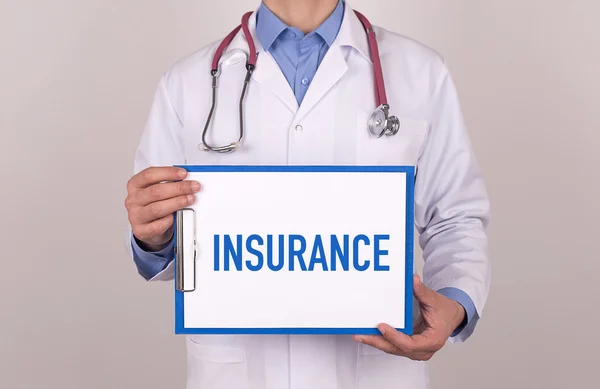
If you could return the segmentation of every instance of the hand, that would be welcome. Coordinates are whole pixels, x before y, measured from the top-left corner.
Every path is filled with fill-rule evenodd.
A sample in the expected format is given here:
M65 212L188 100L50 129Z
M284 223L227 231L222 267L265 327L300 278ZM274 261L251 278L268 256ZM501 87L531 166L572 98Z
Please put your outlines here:
M419 277L414 275L414 294L419 303L421 311L421 320L415 327L415 334L411 336L406 335L386 324L380 324L378 328L382 335L364 336L354 336L355 340L374 347L390 354L407 357L413 360L427 361L438 351L442 348L455 329L461 324L466 314L464 308L459 303L440 294L422 284Z
M157 251L165 247L170 240L173 233L173 213L192 204L196 201L195 193L200 190L200 183L192 181L171 182L185 179L188 172L184 169L172 167L150 167L135 175L128 181L127 188L128 194L125 202L125 206L128 212L128 217L135 237L150 251Z

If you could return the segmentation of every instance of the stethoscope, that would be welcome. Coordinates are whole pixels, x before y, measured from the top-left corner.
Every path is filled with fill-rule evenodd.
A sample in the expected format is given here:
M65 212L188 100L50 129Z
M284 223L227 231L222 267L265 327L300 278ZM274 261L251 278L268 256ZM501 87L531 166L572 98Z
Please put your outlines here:
M251 76L256 66L257 55L256 50L248 25L248 21L252 11L243 15L241 24L228 34L218 47L213 58L211 71L212 81L212 104L202 136L202 143L198 148L221 153L229 153L240 147L244 133L243 112L243 103ZM241 28L248 42L249 54L246 65L247 70L239 103L239 113L240 127L238 140L224 146L210 146L206 141L206 135L215 107L219 61L224 51ZM398 132L400 124L397 117L389 115L389 106L386 95L377 42L372 26L366 17L357 11L354 11L366 30L369 43L370 54L374 67L375 90L377 107L371 115L368 121L368 130L371 137L380 138L384 135L391 136Z

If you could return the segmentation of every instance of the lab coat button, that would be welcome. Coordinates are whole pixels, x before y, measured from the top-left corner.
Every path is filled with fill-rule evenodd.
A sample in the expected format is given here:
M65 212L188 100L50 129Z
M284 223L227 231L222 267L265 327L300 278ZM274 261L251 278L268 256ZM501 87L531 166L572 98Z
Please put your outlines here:
M301 132L303 129L304 128L300 125L297 125L296 124L295 129L297 132Z

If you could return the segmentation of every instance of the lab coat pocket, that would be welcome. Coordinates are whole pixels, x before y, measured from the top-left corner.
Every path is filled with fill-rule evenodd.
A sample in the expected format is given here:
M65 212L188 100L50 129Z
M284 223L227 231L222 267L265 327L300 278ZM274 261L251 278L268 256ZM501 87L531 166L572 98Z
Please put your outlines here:
M368 131L368 120L371 113L359 112L357 121L358 125L357 132L357 161L359 165L391 165L416 166L425 145L429 127L429 123L425 120L406 117L398 117L400 124L398 132L394 135L390 136L385 135L380 138L371 137Z
M192 388L197 388L201 389L206 388L241 389L247 388L248 377L246 351L244 347L239 345L203 344L193 340L192 338L187 337L188 359L188 386Z

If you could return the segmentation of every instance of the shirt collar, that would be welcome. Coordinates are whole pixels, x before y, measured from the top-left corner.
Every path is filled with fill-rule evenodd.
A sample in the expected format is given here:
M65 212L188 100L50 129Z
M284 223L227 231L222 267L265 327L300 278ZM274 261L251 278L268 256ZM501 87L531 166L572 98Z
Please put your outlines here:
M256 35L264 50L268 51L271 46L282 32L289 28L283 21L281 21L262 1L257 13L256 28ZM344 0L339 0L335 9L332 13L313 33L319 34L330 47L335 39L341 26L344 15Z
M337 5L335 9L332 13L315 31L315 33L319 34L327 44L328 46L332 45L337 35L343 20L344 14L344 5L342 0L339 0Z
M256 25L256 33L257 37L266 52L267 52L273 43L282 32L289 27L282 21L262 2L257 12Z

